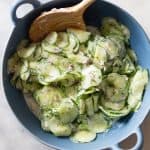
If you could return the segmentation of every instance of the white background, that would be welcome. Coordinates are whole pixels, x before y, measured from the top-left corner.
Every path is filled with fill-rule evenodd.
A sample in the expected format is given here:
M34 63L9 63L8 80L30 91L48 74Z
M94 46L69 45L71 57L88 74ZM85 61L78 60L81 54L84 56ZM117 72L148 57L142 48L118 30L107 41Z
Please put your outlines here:
M28 133L17 120L16 118L11 111L6 100L5 99L3 94L2 83L0 79L0 150L46 150L51 149L41 144ZM150 22L149 15L148 15L150 11L150 1L148 0L108 0L116 4L125 9L137 19L144 28L146 32L150 35ZM5 47L9 38L11 32L13 28L10 16L11 5L12 6L14 2L14 0L0 0L0 30L0 52L1 50L0 57L0 67L2 67L2 57L4 53L5 49ZM149 150L150 145L149 141L150 137L150 126L150 116L149 118L148 116L143 125L145 141L143 150ZM43 0L43 2L45 1L47 0Z

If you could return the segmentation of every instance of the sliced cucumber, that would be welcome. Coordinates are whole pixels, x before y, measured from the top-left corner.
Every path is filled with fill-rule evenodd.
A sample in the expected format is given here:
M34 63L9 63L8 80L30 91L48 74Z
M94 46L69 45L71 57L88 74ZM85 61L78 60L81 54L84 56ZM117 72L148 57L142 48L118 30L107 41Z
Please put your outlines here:
M37 46L37 47L33 55L34 55L33 58L33 59L38 61L39 60L42 58L42 50L41 46Z
M43 51L44 50L48 52L54 53L58 53L62 52L63 49L60 48L54 45L50 45L50 44L43 41L42 44Z
M98 111L99 99L100 98L99 94L93 94L92 96L93 102L94 112L97 112Z
M89 99L88 97L85 101L86 107L86 112L88 116L90 116L94 115L94 108L92 98L91 96Z
M126 74L130 74L136 71L136 69L133 62L131 60L129 56L127 54L126 56L123 60L123 64L121 69L121 73Z
M85 100L81 99L78 100L79 114L81 114L81 115L85 113L86 109L86 107Z
M67 99L63 99L60 105L56 110L56 112L61 122L65 124L73 122L76 118L78 114L78 109L76 105L71 101L73 100Z
M58 68L54 66L50 65L52 66L49 65L49 66L43 68L38 76L38 79L39 83L44 84L42 85L47 85L51 83L52 82L53 82L59 78L60 76L60 72ZM47 72L44 72L45 71Z
M130 38L130 31L129 30L125 25L121 24L120 27L122 31L122 33L124 37L126 42L128 43L128 41Z
M93 41L88 41L87 52L87 53L89 57L94 57L95 53L95 47L96 43Z
M106 39L102 38L102 39L98 41L98 45L104 49L103 52L105 50L108 54L110 59L114 59L115 57L119 56L119 49L115 43L111 40L110 39ZM105 58L103 58L105 61L106 57L105 52L103 55L105 55L103 57Z
M70 52L74 52L74 50L78 50L79 48L79 44L76 38L73 34L69 33L68 34L69 40L69 44L65 49L66 53L67 51Z
M115 47L118 51L119 55L118 55L121 59L125 57L126 53L126 50L125 45L122 39L120 39L120 37L112 35L110 35L106 37L107 39L108 40L112 42L114 46L114 49Z
M125 100L123 101L116 102L108 101L107 99L101 98L101 102L102 106L106 108L106 109L117 110L118 111L124 108L126 101Z
M88 119L88 125L90 130L96 133L99 133L104 132L108 129L109 125L108 121L107 121L102 113L97 113L95 114L91 117Z
M36 75L38 80L37 81L43 85L47 85L54 81L59 77L60 77L60 70L55 66L50 63L52 62L48 62L50 61L46 59L46 61L44 58L43 60L30 62L29 65L29 69L30 67L31 73L32 75Z
M107 80L108 83L118 89L122 89L126 88L128 81L128 77L125 75L121 75L117 73L112 73L108 75Z
M76 132L71 136L70 140L71 139L73 142L78 143L85 143L93 141L96 137L96 133L95 133L91 131L85 130L81 130Z
M46 118L45 120L45 118L41 120L41 126L43 129L43 130L52 132L55 136L69 136L71 134L72 130L70 125L68 124L63 124L55 117L51 117L53 118L48 119L50 118Z
M131 49L127 49L127 53L130 58L135 65L137 62L137 57L135 51Z
M25 81L29 78L30 74L30 71L28 69L28 62L27 61L23 61L21 66L20 69L20 78Z
M70 28L66 30L68 31L66 32L74 34L80 42L80 43L84 43L88 41L90 37L91 33L86 31L81 30L73 28Z
M66 97L73 99L75 99L78 94L79 90L79 84L74 84L74 85L66 87L64 87L64 92Z
M96 67L97 66L91 65L82 70L83 79L81 85L83 89L87 89L94 86L97 86L101 83L102 79L102 75L101 70Z
M71 54L73 53L68 54L68 58L75 63L83 64L87 64L91 61L90 60L86 55L85 57L84 53L80 52L77 54Z
M142 97L144 90L145 87L148 82L148 74L147 70L139 68L133 77L130 84L129 91L129 96L127 101L130 108L134 109L138 104L140 102L141 102Z
M18 50L17 53L19 57L23 58L27 58L31 56L34 52L36 50L36 46L38 45L35 44L31 44L30 46L26 47L23 48Z
M61 85L66 87L73 86L73 84L78 83L79 80L80 82L81 78L81 74L78 72L68 72L63 74L54 81L61 84Z
M116 73L112 73L110 74L109 74L105 80L104 80L102 84L102 88L104 95L101 96L101 105L106 108L109 109L116 111L114 110L120 110L124 108L128 94L128 80L127 76L123 75L120 75Z
M124 42L128 43L128 41L130 37L130 32L128 28L126 26L119 23L113 18L109 17L107 17L103 19L102 24L101 31L102 35L106 36L109 35L116 35L121 37L124 41Z
M68 46L69 42L68 36L67 33L63 32L59 32L58 35L57 42L56 40L56 45L61 48L64 48Z
M64 97L63 92L62 93L61 89L48 86L44 86L44 87L34 92L34 97L37 102L40 106L40 107L44 109L47 108L54 108L59 106L63 97Z
M47 36L44 40L44 42L48 43L50 45L55 44L57 40L58 35L57 34L56 32L52 32L48 35Z
M106 50L102 47L98 45L96 45L95 49L94 60L93 60L95 64L97 64L101 66L104 66L104 64L107 60L107 55Z
M128 115L130 113L131 109L127 107L125 107L121 110L117 111L119 110L114 111L116 110L107 109L101 106L99 106L99 109L106 115L111 118L118 118Z

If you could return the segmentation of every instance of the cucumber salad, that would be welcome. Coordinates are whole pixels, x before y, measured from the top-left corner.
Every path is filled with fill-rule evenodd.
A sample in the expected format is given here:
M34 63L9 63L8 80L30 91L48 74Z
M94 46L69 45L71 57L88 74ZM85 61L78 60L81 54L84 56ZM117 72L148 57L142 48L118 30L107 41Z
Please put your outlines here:
M68 136L74 142L78 142L83 143L93 141L96 137L97 133L107 132L111 127L115 121L128 114L137 111L141 104L143 94L145 87L148 82L148 71L140 66L138 64L135 52L131 49L130 42L130 31L126 26L116 21L114 18L106 17L103 20L100 28L88 26L86 31L73 28L69 28L62 32L52 32L39 43L32 43L27 40L23 40L19 45L16 52L12 55L8 61L8 73L11 74L11 83L18 89L22 91L24 95L29 95L34 99L28 105L41 122L41 128L45 131L50 132L56 136ZM33 108L35 104L37 108ZM34 112L38 110L38 114Z

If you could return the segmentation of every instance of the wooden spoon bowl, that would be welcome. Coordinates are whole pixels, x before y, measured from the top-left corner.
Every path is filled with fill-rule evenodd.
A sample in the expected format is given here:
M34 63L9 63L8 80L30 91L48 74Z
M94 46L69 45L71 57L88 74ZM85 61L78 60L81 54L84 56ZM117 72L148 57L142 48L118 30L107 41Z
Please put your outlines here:
M74 6L70 7L57 9L55 8L50 11L42 13L40 16L35 19L31 25L29 32L29 36L32 42L37 42L43 39L46 35L52 31L60 31L65 30L65 29L70 27L77 28L85 30L86 26L83 19L83 15L85 11L95 0L83 0L82 2Z

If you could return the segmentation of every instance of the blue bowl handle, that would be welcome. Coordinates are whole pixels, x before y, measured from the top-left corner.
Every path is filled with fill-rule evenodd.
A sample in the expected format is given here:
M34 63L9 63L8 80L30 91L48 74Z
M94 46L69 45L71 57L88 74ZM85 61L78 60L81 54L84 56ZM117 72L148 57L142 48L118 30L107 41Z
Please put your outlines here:
M137 130L132 133L132 134L136 134L137 138L137 141L134 147L130 148L134 150L138 150L142 149L143 145L143 141L144 137L143 139L143 134L140 128L140 126ZM111 146L111 149L113 150L122 150L119 145L120 144L115 144L117 145Z
M34 9L39 7L41 5L39 1L37 0L17 0L13 6L12 9L11 13L12 19L12 20L14 23L15 24L16 24L20 21L18 20L22 20L21 19L17 17L16 12L19 6L21 6L23 4L33 4L31 5L35 8Z

